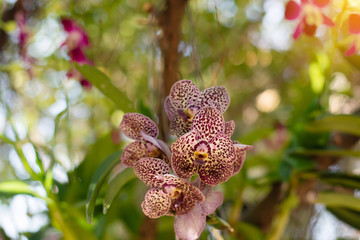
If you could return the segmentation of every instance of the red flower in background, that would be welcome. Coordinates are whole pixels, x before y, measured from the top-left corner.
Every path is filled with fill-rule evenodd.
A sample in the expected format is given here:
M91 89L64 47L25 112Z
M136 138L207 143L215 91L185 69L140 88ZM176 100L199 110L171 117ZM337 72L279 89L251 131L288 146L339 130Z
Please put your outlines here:
M345 55L348 56L355 54L359 49L360 51L360 15L358 14L351 14L349 18L349 32L354 35L355 35L355 39L352 44L351 44L349 49L345 52Z
M335 25L332 20L322 13L322 8L329 4L330 0L301 0L300 4L292 0L287 3L285 13L285 18L288 20L301 19L295 30L293 36L296 40L303 32L309 36L313 36L315 33L319 25L324 24L332 27Z
M69 56L72 61L77 63L80 65L85 64L92 65L92 63L86 56L84 52L85 48L89 47L89 40L85 31L77 25L75 21L71 19L67 18L62 18L61 21L64 29L68 34L66 39L62 46L66 46L68 51ZM67 73L67 77L71 77L76 79L80 81L81 85L86 89L90 89L92 85L89 81L85 79L75 67L71 67L73 68Z

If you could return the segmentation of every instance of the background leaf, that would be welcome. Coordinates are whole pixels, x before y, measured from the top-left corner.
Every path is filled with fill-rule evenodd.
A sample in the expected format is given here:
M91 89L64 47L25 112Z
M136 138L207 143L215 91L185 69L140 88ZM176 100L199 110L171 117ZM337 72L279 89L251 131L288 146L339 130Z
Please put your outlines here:
M132 102L128 98L125 92L121 91L113 85L111 81L103 72L92 66L88 65L76 65L76 67L85 78L89 81L100 91L117 105L117 107L125 112L133 112L134 108Z
M104 198L103 205L103 210L104 214L106 214L108 209L109 209L115 197L119 192L122 187L128 182L133 179L137 177L134 173L132 168L128 168L123 171L119 174L113 179L110 182Z
M360 136L360 117L352 115L331 115L325 117L321 119L316 120L309 124L306 129L309 131L316 132L326 132L337 131L355 135Z
M122 151L119 151L114 153L105 159L101 164L95 173L90 184L87 197L86 210L86 216L89 223L93 222L92 221L96 200L98 196L100 190L106 178L109 174L115 165L121 161L120 158Z

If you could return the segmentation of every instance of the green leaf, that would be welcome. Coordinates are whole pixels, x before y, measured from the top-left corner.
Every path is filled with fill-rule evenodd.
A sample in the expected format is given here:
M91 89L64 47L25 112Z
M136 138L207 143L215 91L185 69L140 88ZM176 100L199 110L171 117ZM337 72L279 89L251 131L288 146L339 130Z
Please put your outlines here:
M359 198L355 198L353 195L341 193L339 192L320 192L318 196L317 203L321 203L327 206L328 207L341 207L350 209L358 211L360 211L360 200Z
M126 169L115 177L109 184L107 192L106 192L103 204L103 210L104 214L106 214L108 209L109 209L115 197L119 192L122 187L128 182L136 177L136 176L133 171L134 170L130 168Z
M339 149L318 149L314 150L304 149L297 149L293 151L290 153L296 155L315 156L329 156L340 157L345 156L360 157L360 151L345 150Z
M107 97L113 101L119 108L125 112L133 112L134 110L133 104L128 98L125 92L121 91L113 85L110 79L102 72L96 68L92 66L88 65L80 65L76 64L76 67L85 78L89 81L100 91Z
M333 214L339 219L344 222L357 229L360 229L360 212L358 211L351 210L346 208L332 207L328 207L327 210Z
M117 151L109 156L101 163L99 167L96 171L93 177L88 190L87 200L86 207L86 214L87 220L90 224L92 222L94 211L96 200L102 186L106 178L110 173L114 166L120 162L120 157L122 153L122 151Z
M219 217L213 214L211 214L207 216L206 219L207 224L208 224L217 229L222 230L228 230L229 232L233 232L234 230L230 225L230 224L226 222L226 221Z
M331 173L325 172L327 173L321 173L319 176L320 180L328 184L342 186L344 187L356 189L360 189L360 176L344 174L342 173Z
M12 197L19 194L24 194L29 195L43 199L43 197L39 195L36 191L34 191L30 185L22 181L16 180L13 180L9 181L4 181L0 182L0 197Z
M256 226L249 223L243 222L239 222L237 226L237 231L244 239L249 240L261 240L265 239L265 234L257 227Z
M331 115L325 117L321 119L316 120L309 124L306 128L308 131L315 132L324 132L337 131L346 133L354 135L360 136L360 117L352 115Z

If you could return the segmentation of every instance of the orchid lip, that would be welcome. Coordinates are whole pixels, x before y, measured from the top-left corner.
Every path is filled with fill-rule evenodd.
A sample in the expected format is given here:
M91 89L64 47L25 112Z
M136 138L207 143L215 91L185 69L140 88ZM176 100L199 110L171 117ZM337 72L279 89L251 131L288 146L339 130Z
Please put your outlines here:
M196 159L195 160L195 164L202 165L204 165L206 162L202 159L198 158Z

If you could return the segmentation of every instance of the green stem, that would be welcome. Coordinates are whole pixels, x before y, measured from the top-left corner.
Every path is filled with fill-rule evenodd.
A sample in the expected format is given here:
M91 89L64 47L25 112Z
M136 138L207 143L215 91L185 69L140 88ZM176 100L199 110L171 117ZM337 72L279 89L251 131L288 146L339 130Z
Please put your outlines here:
M266 240L280 240L285 230L289 220L292 211L298 204L298 199L295 190L296 190L297 182L297 176L294 176L292 179L289 191L288 190L288 195L284 201L283 201L279 207L278 212L278 213L273 221L269 232L267 236L266 235Z

